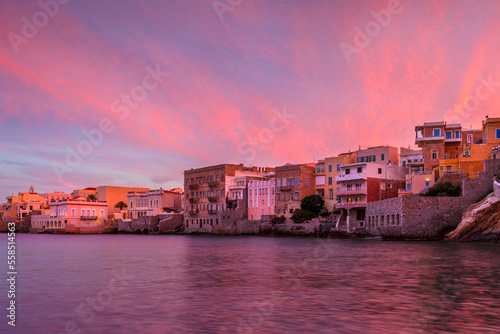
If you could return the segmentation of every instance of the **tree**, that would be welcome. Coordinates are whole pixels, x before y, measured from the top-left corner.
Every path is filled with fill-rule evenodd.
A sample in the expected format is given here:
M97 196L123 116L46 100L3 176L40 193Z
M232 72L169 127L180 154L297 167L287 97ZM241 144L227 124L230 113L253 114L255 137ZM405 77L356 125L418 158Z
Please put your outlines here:
M93 202L97 201L97 196L94 194L89 194L87 198L88 201L95 201Z
M296 210L295 209L291 218L294 222L299 224L311 219L315 217L315 215L311 212L307 210L297 209Z
M116 205L115 203L115 208L119 208L121 212L124 209L122 208L127 208L127 204L122 201L119 201Z
M449 181L445 181L447 182L438 183L428 189L426 193L420 195L422 196L437 197L457 197L461 196L462 190L461 186L459 185L453 185L453 183Z
M323 210L325 202L324 201L319 195L312 195L305 197L301 202L301 209L304 211L312 213L316 218L322 210Z

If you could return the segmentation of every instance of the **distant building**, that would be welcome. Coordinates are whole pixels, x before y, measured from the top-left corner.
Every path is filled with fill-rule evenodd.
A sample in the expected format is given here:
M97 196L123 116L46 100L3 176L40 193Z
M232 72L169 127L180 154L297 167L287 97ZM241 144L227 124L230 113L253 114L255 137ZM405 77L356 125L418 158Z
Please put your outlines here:
M261 220L265 217L270 218L275 215L275 174L274 173L264 176L259 179L250 180L248 183L248 220Z
M81 197L86 198L90 195L93 195L97 197L98 193L97 194L97 189L94 187L86 187L88 188L81 189L77 189L72 192L72 198L74 198Z
M246 167L242 164L238 165L232 164L222 164L189 170L184 171L185 202L184 206L185 216L185 226L188 231L211 231L213 227L222 226L235 226L237 220L246 219L248 206L248 183L252 180L258 180L264 176L274 172L274 168L264 167Z
M144 191L136 191L128 192L126 201L128 214L126 218L135 219L144 216L154 216L166 212L170 212L178 210L181 210L181 202L182 192L164 190L161 188L159 189Z
M356 162L359 163L366 162L371 163L386 164L389 162L394 165L399 165L399 151L397 147L387 146L378 146L374 147L370 147L366 149L361 149L356 152Z
M137 187L131 187L109 186L98 186L96 189L97 193L97 197L99 201L104 201L108 203L108 214L111 215L121 212L119 208L115 208L115 205L120 202L127 203L127 196L129 192L145 192L149 191L149 188Z
M294 210L299 209L302 199L308 196L316 194L315 176L316 168L315 163L310 164L298 164L294 165L288 164L276 168L275 176L276 180L276 201L275 214L278 216L284 216L287 220L291 219Z
M31 218L32 227L36 229L65 229L70 225L74 227L82 229L89 228L93 228L102 226L108 215L108 203L100 201L88 201L83 197L79 197L68 200L50 203L50 215L35 215Z
M368 203L390 198L398 197L398 192L404 183L408 168L387 164L381 164L366 162L360 162L341 166L341 175L337 176L336 180L340 182L341 188L337 190L338 202L335 207L342 211L339 221L337 224L337 229L344 229L351 231L356 228L362 228L366 227L366 208Z
M435 183L435 179L433 175L433 171L424 171L423 153L422 150L413 150L404 148L400 148L400 154L402 167L408 167L410 173L406 175L405 187L399 190L399 196L406 195L417 194L427 188L431 187Z
M47 205L46 199L42 196L35 192L34 188L35 187L31 186L28 192L19 192L17 196L13 195L6 197L7 201L4 205L3 212L3 218L7 217L11 217L22 218L27 216L34 210L43 210Z
M63 192L58 192L54 190L54 192L52 193L41 193L40 196L44 197L47 203L49 204L52 202L67 200L73 198L72 194L67 193Z

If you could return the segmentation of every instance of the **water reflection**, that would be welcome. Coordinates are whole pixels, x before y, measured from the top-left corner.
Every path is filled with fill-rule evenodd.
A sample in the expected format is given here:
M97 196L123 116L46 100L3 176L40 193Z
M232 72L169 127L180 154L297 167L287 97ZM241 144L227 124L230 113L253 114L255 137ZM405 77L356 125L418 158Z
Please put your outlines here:
M65 333L69 323L83 333L282 333L286 332L315 333L397 333L468 332L491 333L500 331L498 323L500 288L499 274L500 262L500 245L478 244L389 242L284 238L173 236L122 236L20 235L19 240L19 270L18 321L15 333ZM122 289L111 289L110 284L118 272L126 276L128 284ZM5 322L0 329L6 330Z

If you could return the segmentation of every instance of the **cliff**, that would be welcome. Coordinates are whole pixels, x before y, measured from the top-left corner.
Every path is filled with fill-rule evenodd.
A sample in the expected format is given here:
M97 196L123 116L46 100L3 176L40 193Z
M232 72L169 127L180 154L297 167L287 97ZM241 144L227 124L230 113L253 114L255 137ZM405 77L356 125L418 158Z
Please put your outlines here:
M500 242L500 198L495 196L494 192L481 201L471 206L464 212L461 222L456 229L448 234L447 235L445 240L452 241L464 241L487 242Z

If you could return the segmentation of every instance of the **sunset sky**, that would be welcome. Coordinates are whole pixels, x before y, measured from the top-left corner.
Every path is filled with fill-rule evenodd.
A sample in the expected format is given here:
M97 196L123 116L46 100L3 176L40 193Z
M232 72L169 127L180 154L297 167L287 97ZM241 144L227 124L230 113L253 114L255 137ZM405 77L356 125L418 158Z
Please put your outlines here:
M227 162L263 166L309 162L367 145L414 146L414 126L425 121L456 121L468 128L479 128L484 115L500 116L500 84L481 87L482 99L476 98L478 84L500 82L500 1L401 1L399 5L393 1L259 0L226 0L226 6L222 0L134 1L73 1L55 6L55 0L45 0L48 16L37 1L2 0L0 4L0 203L9 194L27 190L32 184L38 192L104 185L159 187L170 188L181 186L184 169ZM450 112L454 105L468 103L468 111ZM85 133L92 135L94 143L89 146ZM346 57L345 46L356 51ZM79 160L69 152L82 151ZM106 131L93 131L103 125Z

